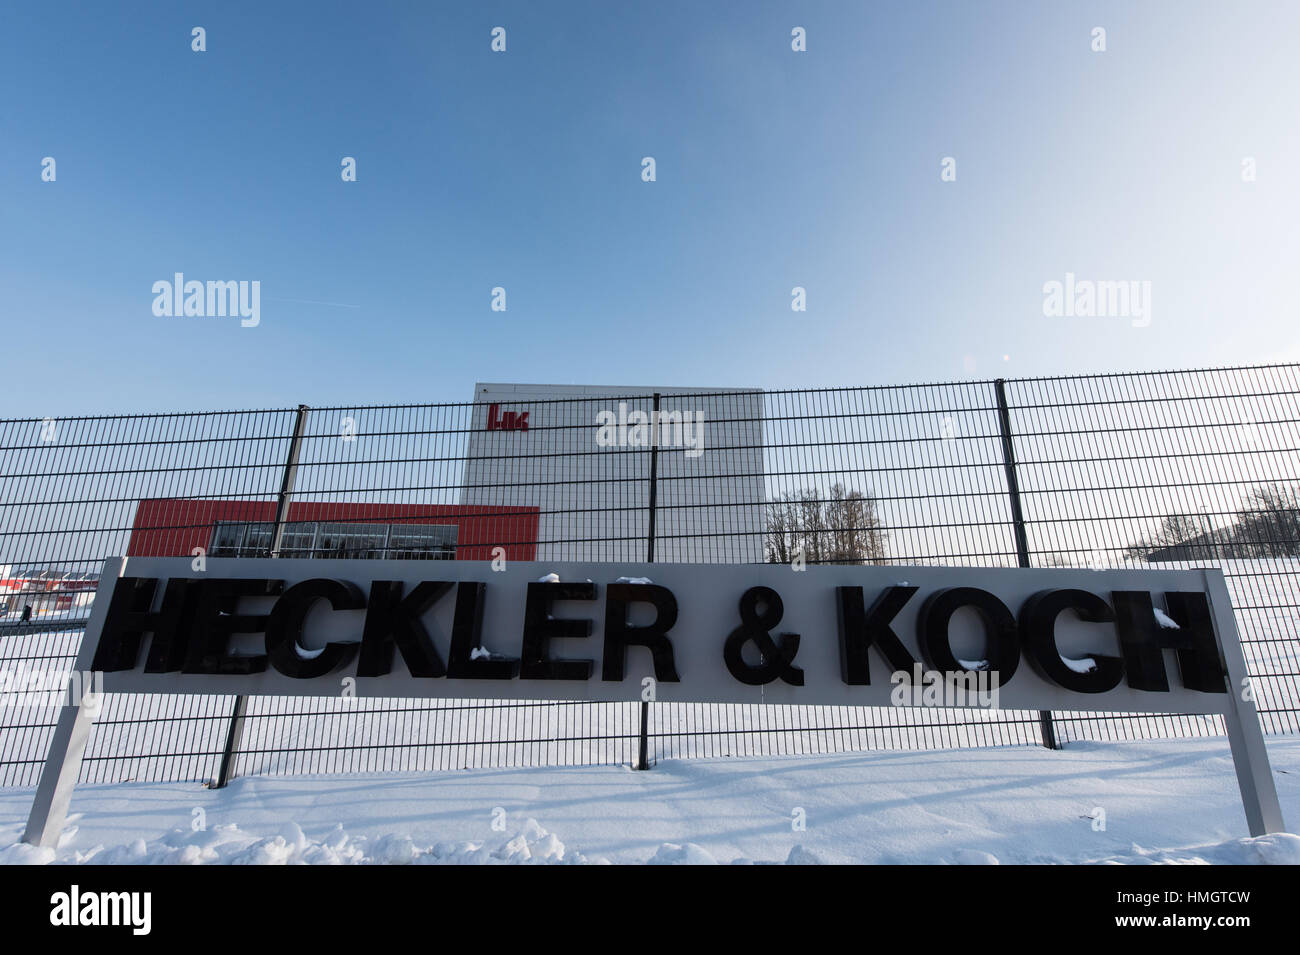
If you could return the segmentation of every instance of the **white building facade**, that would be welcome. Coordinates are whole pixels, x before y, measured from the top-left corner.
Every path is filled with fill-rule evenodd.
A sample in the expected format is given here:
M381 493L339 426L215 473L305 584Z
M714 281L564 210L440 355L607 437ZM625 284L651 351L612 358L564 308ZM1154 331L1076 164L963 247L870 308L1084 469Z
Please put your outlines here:
M644 561L650 556L652 469L654 474L654 560L660 562L761 562L764 558L764 509L763 396L758 390L735 389L478 383L475 390L460 504L538 507L537 560Z

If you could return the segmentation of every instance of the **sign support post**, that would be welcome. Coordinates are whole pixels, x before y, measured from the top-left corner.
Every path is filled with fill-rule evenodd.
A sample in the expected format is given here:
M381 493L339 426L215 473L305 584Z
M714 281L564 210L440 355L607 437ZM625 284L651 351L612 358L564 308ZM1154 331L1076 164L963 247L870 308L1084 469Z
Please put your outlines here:
M62 706L41 775L22 841L32 845L55 848L64 826L74 787L80 773L84 752L95 717L103 701L95 698L93 706L86 706L91 690L85 689L81 697ZM76 665L77 673L89 673L108 608L108 600L96 600L82 642ZM127 558L111 558L104 561L100 582L121 576L126 566Z
M1228 693L1230 704L1224 718L1243 806L1251 835L1256 836L1286 831L1256 707L1247 690L1251 685L1236 629L1235 617L1222 574L1205 574L1205 581L1227 673Z
M78 777L93 720L83 698L76 703L65 704L62 708L23 837L23 842L42 847L56 847L64 825L74 786Z

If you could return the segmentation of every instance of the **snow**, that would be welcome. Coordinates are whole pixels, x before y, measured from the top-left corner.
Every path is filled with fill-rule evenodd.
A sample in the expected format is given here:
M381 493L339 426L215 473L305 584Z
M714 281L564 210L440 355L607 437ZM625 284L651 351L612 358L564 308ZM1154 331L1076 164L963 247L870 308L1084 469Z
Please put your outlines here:
M964 670L971 671L982 671L990 669L990 664L988 660L966 660L958 658L957 662Z
M559 583L560 579L559 575L553 572L538 578L537 582L544 583Z
M111 847L98 845L85 852L73 850L69 856L21 844L0 850L0 864L48 864L52 862L113 865L156 864L190 865L209 864L258 865L309 864L445 865L450 864L581 864L605 862L567 851L565 845L530 818L519 832L491 840L417 845L409 836L390 832L369 840L353 838L340 824L319 839L309 839L295 822L286 822L274 836L262 837L243 832L234 823L200 831L177 829L150 843L142 839Z
M654 583L649 577L619 577L616 582L619 583L647 585Z
M1180 626L1158 607L1153 607L1155 617L1160 626L1165 629L1180 629Z
M989 853L973 849L964 849L954 853L953 863L960 865L997 865L1001 864L998 858Z
M786 865L818 865L825 864L823 859L815 853L805 848L800 844L792 848L786 859Z
M18 844L33 789L0 789L0 863L347 864L576 864L585 863L728 864L913 863L1300 864L1300 836L1283 833L1249 839L1226 739L1210 738L1115 743L1072 743L1057 752L1035 747L952 751L852 753L784 758L665 761L642 773L621 767L491 769L414 774L236 778L222 791L192 783L132 783L79 786L74 793L69 824L57 850ZM1300 820L1300 738L1272 738L1267 743L1284 814L1293 826Z
M663 843L647 864L654 865L715 865L719 863L706 849L693 843L682 845L670 843Z
M84 624L88 621L89 611L93 602L93 594L92 599L86 600L82 605L62 610L51 610L34 608L31 622L62 621ZM21 604L11 604L8 612L0 613L0 621L11 623L20 621L22 608Z
M1062 660L1067 667L1074 672L1084 674L1092 672L1098 668L1095 659L1088 657L1075 659L1062 656Z

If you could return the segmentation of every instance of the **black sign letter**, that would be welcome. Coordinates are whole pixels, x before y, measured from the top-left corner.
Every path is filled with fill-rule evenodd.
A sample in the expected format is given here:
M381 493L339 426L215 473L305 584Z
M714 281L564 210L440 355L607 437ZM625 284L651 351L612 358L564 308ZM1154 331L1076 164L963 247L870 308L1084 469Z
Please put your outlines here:
M475 656L474 650L482 651L481 633L486 583L465 581L458 585L448 662L448 677L460 679L486 679L509 680L515 678L519 669L519 660L489 656Z
M527 589L520 675L522 679L571 680L589 680L593 666L593 660L550 660L547 655L547 645L550 640L564 638L587 638L591 635L592 623L590 619L555 619L550 616L553 602L561 600L595 600L595 585L588 582L530 582Z
M302 656L301 639L306 616L317 600L327 600L334 610L354 610L363 608L365 604L361 591L353 583L326 579L310 579L289 587L275 604L267 619L265 634L266 650L272 666L281 673L293 678L308 679L325 675L350 661L356 653L357 643L329 643L313 656Z
M446 676L446 668L435 646L418 619L452 587L452 583L441 581L421 581L406 597L402 598L403 582L381 580L372 582L357 669L357 677L373 677L386 675L391 671L394 645L399 650L411 676L419 678L436 678Z
M679 682L672 646L667 634L677 620L678 608L674 595L667 588L656 585L617 583L607 586L604 644L602 663L602 681L623 681L627 648L634 645L651 649L656 681ZM631 627L627 622L628 603L643 602L652 604L656 611L655 621L645 627Z
M158 583L156 578L121 577L116 582L92 664L92 670L108 672L134 669L138 660L140 644L144 633L154 631L160 624L162 614L150 612Z
M200 581L192 637L187 646L182 672L201 674L248 674L264 672L268 661L265 655L235 656L229 653L229 641L232 634L264 632L267 616L262 614L238 614L238 603L241 597L262 597L279 595L283 589L283 580L218 578Z
M1066 664L1057 647L1055 636L1056 619L1065 609L1074 610L1080 620L1095 623L1113 622L1116 615L1101 597L1085 591L1068 589L1037 592L1025 601L1020 613L1022 638L1032 667L1045 677L1063 688L1079 693L1102 693L1117 687L1123 678L1123 663L1120 658L1093 653L1087 654L1095 663L1095 670L1081 673Z
M891 627L892 620L919 588L912 586L892 586L883 591L869 610L865 612L862 587L837 587L841 672L845 685L870 685L870 672L867 651L874 644L894 670L911 673L916 660L903 645Z
M724 660L729 671L739 681L747 685L758 686L770 683L779 677L789 685L804 686L804 672L792 664L800 644L800 634L781 633L778 642L774 642L769 632L779 624L783 616L783 603L779 595L771 588L759 586L747 589L740 599L738 610L743 623L731 632L724 644ZM752 642L759 651L760 662L752 666L743 659L742 646ZM759 613L757 608L761 602L765 609Z
M922 653L932 669L947 672L966 672L967 668L956 659L951 649L949 638L949 624L954 612L968 605L977 611L983 625L988 649L989 669L996 673L1000 686L1009 683L1018 667L1020 658L1015 617L1002 601L989 592L977 588L959 587L940 590L930 596L922 606L918 619L918 635Z
M1129 685L1136 689L1168 693L1169 687L1162 650L1176 649L1184 686L1204 692L1227 692L1210 618L1204 594L1165 593L1172 619L1179 625L1177 629L1160 625L1156 618L1150 593L1145 591L1118 591L1112 593Z

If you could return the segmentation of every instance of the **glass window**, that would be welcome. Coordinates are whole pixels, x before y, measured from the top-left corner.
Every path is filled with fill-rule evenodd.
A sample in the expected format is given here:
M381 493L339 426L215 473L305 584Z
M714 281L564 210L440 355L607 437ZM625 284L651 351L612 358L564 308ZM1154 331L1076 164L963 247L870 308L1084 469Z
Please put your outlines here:
M360 523L340 522L285 522L280 551L282 557L389 559L455 559L458 531L457 525ZM215 525L208 555L216 557L259 557L268 555L274 528L273 523L220 522Z
M270 549L273 523L255 523L246 525L247 531L241 549L241 556L267 556Z
M270 545L272 524L262 523L219 522L215 527L208 556L219 557L247 557L266 556Z
M457 527L453 525L392 525L388 545L388 554L392 559L454 559L457 534Z
M240 551L247 528L247 524L222 522L216 525L209 551L209 555L215 557L231 557L240 556Z
M331 558L359 558L378 559L384 556L388 525L339 522L321 524L315 556Z
M318 522L286 522L281 541L280 553L282 557L312 557L315 553L315 543L319 526Z

